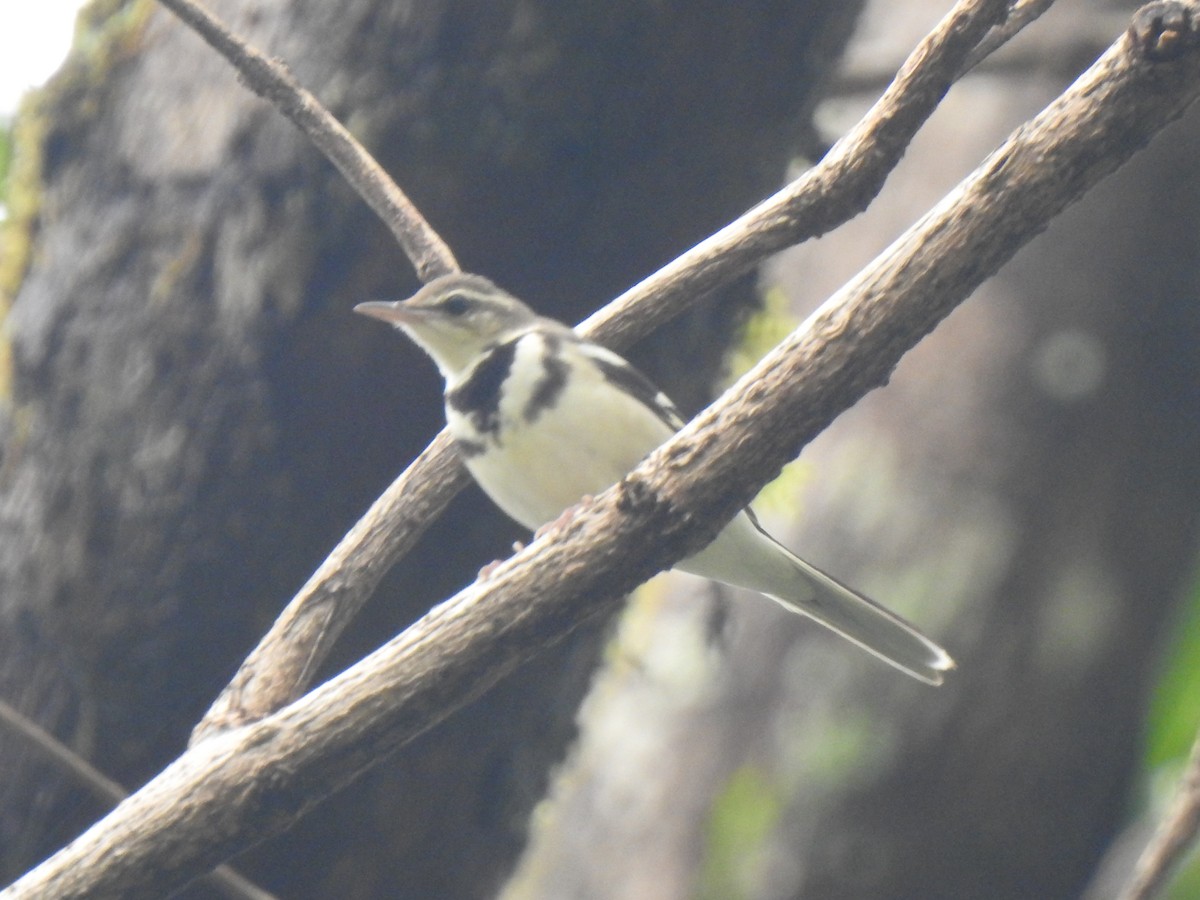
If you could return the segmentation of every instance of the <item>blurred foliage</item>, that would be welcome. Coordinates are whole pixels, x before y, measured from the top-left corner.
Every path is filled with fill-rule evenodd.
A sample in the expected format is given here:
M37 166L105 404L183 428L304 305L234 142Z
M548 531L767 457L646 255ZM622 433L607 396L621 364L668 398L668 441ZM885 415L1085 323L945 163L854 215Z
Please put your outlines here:
M719 386L721 390L726 389L754 366L798 327L800 320L790 308L790 299L784 290L778 287L770 287L763 292L761 308L747 318L726 359L726 378ZM753 503L759 513L777 513L783 515L793 512L804 483L811 474L811 468L797 460L783 468L779 476L764 487Z
M1200 858L1193 852L1189 861L1173 880L1164 900L1196 900L1200 895Z
M710 814L705 859L697 896L705 900L734 900L748 895L742 880L752 874L754 860L759 858L783 810L783 793L756 767L747 764L735 772L715 800Z
M1190 601L1183 610L1173 634L1173 644L1168 652L1166 665L1151 702L1145 765L1151 773L1164 766L1180 765L1186 760L1200 724L1200 575L1195 579Z
M1149 785L1150 815L1157 821L1170 807L1200 728L1200 572L1196 572L1190 599L1182 610L1167 654L1165 666L1150 705L1147 735L1144 778ZM1193 851L1190 859L1173 880L1166 896L1172 900L1194 900L1200 896L1200 856Z
M8 177L12 156L12 132L10 123L4 122L0 129L0 222L6 217L8 184Z
M727 360L728 377L726 386L747 372L764 356L787 337L799 324L799 320L790 309L790 301L785 291L778 287L771 287L764 292L760 309L747 318Z
M784 781L755 764L747 763L734 772L714 800L709 812L703 867L696 897L700 900L730 900L761 895L763 868L770 865L769 855L777 849L776 836L781 817L794 799L796 785L789 782L802 772L804 782L815 781L828 785L849 784L875 770L878 753L886 753L885 742L879 742L879 724L864 710L847 706L829 708L824 716L802 736L798 730L791 732L797 737Z

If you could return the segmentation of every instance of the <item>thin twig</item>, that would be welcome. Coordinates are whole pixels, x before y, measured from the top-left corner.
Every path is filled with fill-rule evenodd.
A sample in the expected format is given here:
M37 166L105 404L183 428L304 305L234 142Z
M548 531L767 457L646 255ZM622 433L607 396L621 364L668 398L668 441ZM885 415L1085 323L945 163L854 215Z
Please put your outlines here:
M158 0L195 31L237 69L245 84L258 95L268 100L295 124L327 157L391 230L423 281L458 270L458 265L450 249L386 172L350 133L313 95L298 84L282 62L268 58L235 35L226 25L193 0Z
M990 0L968 0L958 3L909 56L886 91L849 133L835 143L823 159L780 191L677 258L584 321L580 330L599 341L624 344L684 312L697 298L747 272L777 252L827 232L863 211L878 193L915 135L956 81L964 58L994 23L1002 19L1007 3Z
M1013 0L1008 13L1005 19L990 30L968 56L960 71L960 76L964 75L1007 43L1026 27L1048 10L1053 4L1055 0Z
M966 54L1005 11L1005 0L962 0L912 54L886 93L852 133L836 145L822 162L784 189L615 300L580 326L582 334L620 349L677 316L716 287L731 282L779 250L825 232L860 212L876 195L914 135L951 86ZM444 431L364 515L286 608L193 732L192 743L211 733L265 716L300 695L337 637L373 591L382 577L407 551L468 480Z
M618 596L655 571L695 551L833 417L888 378L900 357L1066 207L1126 160L1200 96L1200 51L1190 17L1187 32L1168 36L1141 28L1124 37L1061 97L1018 130L965 181L815 313L784 343L618 485L580 508L569 524L542 536L490 575L437 607L388 644L274 716L199 743L98 824L2 894L3 899L161 896L214 863L283 829L330 793L490 688L497 681L590 618L611 611ZM1181 7L1200 17L1198 0Z
M1128 10L1090 9L1076 14L1067 25L1056 30L1042 30L1018 44L995 48L992 53L977 60L968 73L1007 79L1047 78L1065 82L1073 79L1110 46L1113 35L1127 25ZM834 99L878 95L891 81L897 60L878 54L856 60L839 72L829 87L827 96ZM998 27L1005 28L1007 20Z
M1200 734L1198 734L1192 748L1185 772L1170 810L1161 822L1137 861L1130 882L1119 896L1119 900L1151 900L1166 887L1169 877L1183 857L1196 843L1200 828Z
M107 805L112 805L120 802L129 794L120 784L109 778L37 724L22 714L4 700L0 699L0 721L13 733L23 738L59 768L71 776L75 781L84 786L98 799Z
M47 759L87 789L107 807L120 803L129 794L121 785L104 774L36 723L22 714L7 702L0 698L0 722L12 733L23 738ZM220 865L205 876L205 880L234 900L277 900L274 895L262 889L227 865Z

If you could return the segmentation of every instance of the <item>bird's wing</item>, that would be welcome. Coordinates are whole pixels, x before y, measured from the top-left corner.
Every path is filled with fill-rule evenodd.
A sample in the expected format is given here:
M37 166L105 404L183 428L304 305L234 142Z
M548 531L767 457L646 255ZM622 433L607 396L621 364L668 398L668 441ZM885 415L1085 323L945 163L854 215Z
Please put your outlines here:
M582 342L579 348L596 366L606 380L616 388L631 396L650 409L673 431L678 431L685 423L684 418L670 398L660 390L645 376L619 355L599 345Z

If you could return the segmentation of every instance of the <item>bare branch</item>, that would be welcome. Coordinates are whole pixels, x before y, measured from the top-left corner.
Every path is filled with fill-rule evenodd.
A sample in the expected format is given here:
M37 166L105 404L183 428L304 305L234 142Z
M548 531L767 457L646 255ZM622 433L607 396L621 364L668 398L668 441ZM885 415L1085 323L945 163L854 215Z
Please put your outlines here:
M951 87L966 55L1005 10L1005 0L963 0L913 52L893 84L854 131L836 145L822 162L784 189L621 296L580 325L582 334L620 349L678 315L716 287L728 283L779 250L829 230L863 210L880 189L914 135ZM347 623L352 620L388 569L401 558L467 481L444 431L358 522L287 607L192 734L193 743L204 735L265 716L299 696Z
M1047 76L1053 79L1073 79L1109 47L1113 34L1128 24L1129 10L1098 8L1076 10L1066 26L1059 23L1058 28L1026 33L1022 42L994 48L990 54L972 53L973 66L964 68L963 74L985 75L1001 78L1028 78L1032 76ZM885 54L883 58L877 55L859 59L840 72L830 87L828 96L836 98L876 95L887 87L897 62ZM1012 26L1007 19L986 35L981 44L993 40L991 34L1006 34Z
M960 1L909 56L888 88L857 125L831 148L822 160L777 193L659 270L582 323L581 332L606 343L623 345L682 313L699 297L754 268L772 254L829 231L863 211L880 190L915 135L957 79L964 59L992 25L1000 21L1008 4L989 0Z
M445 429L435 439L371 506L288 604L192 733L191 745L215 732L262 718L298 697L307 687L339 635L360 610L389 569L413 547L426 528L469 481Z
M1050 8L1055 0L1012 0L1012 4L1005 20L990 30L966 59L959 75L964 75L1005 44Z
M260 96L268 100L295 124L338 169L351 185L391 230L423 281L458 270L458 265L449 247L429 225L406 195L367 151L315 97L297 83L283 63L266 57L233 34L226 25L193 0L159 0L235 67L248 87Z
M1148 900L1159 895L1167 885L1169 877L1183 857L1195 845L1200 829L1200 733L1191 750L1187 767L1170 810L1158 827L1139 858L1129 883L1120 895L1120 900Z
M109 805L118 803L127 796L127 791L118 783L109 778L36 723L27 718L4 700L0 700L0 722L13 733L20 736L37 749L42 755L85 787L99 800Z
M1185 30L1165 39L1142 26L1131 30L1058 100L1016 132L965 181L738 383L620 484L581 508L567 526L536 541L492 574L434 609L388 645L268 719L202 741L76 841L0 895L7 900L38 897L159 897L218 861L282 829L326 795L480 694L548 643L560 639L587 618L611 610L620 594L701 545L834 416L887 378L902 355L1070 203L1122 163L1200 95L1200 55L1193 26L1200 0L1191 0Z
M107 806L116 805L129 794L121 785L104 774L48 732L5 701L0 699L0 723L35 748L47 759L89 790L93 795ZM233 900L275 900L274 895L260 888L228 866L222 864L205 876L205 880Z

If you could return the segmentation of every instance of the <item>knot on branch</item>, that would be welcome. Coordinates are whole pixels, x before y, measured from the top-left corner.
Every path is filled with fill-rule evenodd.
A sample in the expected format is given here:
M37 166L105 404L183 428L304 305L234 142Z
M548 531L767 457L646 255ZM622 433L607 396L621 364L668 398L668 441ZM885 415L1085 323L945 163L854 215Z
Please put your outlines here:
M670 515L670 505L642 479L628 476L618 484L617 508L623 514L652 519L661 519Z
M1128 33L1135 47L1148 61L1161 62L1176 59L1200 43L1200 34L1197 29L1197 22L1188 4L1174 0L1157 0L1139 9L1134 15Z

